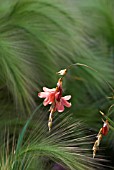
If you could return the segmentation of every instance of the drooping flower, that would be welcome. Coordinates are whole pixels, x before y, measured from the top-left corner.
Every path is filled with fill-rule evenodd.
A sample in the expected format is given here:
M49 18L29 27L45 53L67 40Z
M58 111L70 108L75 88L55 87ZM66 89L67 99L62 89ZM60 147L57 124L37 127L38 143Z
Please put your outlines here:
M50 108L49 112L50 111L48 123L49 132L50 131L52 126L53 114L55 111L62 112L64 111L64 106L68 107L72 106L70 105L72 104L67 101L71 98L71 95L66 96L62 97L62 91L63 93L62 84L62 78L60 78L57 83L57 84L56 88L50 89L46 87L43 87L43 91L45 92L42 92L38 93L38 96L41 98L45 98L43 102L43 105L46 106L49 104L51 104Z
M57 87L55 88L50 89L46 87L43 87L43 91L45 92L39 92L38 95L40 98L45 98L43 104L45 106L47 106L49 104L55 104L56 97L57 98L60 100L60 99L62 96L62 79L60 78L57 83ZM59 96L57 97L55 96Z
M37 95L41 98L45 98L43 103L45 107L46 106L49 104L53 104L54 105L53 107L54 113L57 109L58 112L63 112L64 110L64 106L69 107L71 107L71 103L68 102L68 101L71 97L71 95L66 96L62 97L62 90L63 92L62 87L62 79L60 78L57 83L57 87L52 89L51 89L44 87L43 88L44 92L37 93L39 94Z

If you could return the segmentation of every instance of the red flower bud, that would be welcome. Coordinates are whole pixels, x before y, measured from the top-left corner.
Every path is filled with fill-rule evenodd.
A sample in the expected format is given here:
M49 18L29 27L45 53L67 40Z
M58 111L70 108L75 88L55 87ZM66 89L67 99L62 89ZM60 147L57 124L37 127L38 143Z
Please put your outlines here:
M109 130L109 125L108 120L106 120L103 125L102 129L102 133L103 135L107 135Z

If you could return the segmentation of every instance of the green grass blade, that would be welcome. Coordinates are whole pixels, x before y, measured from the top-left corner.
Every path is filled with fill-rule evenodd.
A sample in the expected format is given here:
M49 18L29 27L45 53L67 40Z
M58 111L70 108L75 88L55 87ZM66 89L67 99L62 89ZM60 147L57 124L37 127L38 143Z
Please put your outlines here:
M40 105L36 107L36 108L30 117L27 121L22 130L19 136L16 149L16 152L18 152L22 144L25 133L30 122L35 114L40 108L42 106L42 102Z

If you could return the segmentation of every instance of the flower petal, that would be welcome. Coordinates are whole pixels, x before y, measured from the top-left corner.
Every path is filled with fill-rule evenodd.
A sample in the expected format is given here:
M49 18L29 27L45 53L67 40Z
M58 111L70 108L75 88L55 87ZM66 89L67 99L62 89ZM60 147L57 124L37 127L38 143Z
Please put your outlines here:
M69 100L71 97L71 95L69 95L62 97L64 100Z
M46 98L49 94L49 92L39 92L38 95L40 98Z
M60 102L56 102L56 108L58 112L63 112L64 111L64 107L62 103Z
M67 101L62 97L61 100L62 105L66 106L67 107L71 107L71 103L70 103Z
M50 103L50 102L49 98L47 98L43 101L43 105L46 106Z
M46 92L53 92L57 89L54 88L50 89L46 87L43 87L43 91Z
M54 102L55 98L55 92L51 92L49 95L49 97L50 103L48 104L50 104Z

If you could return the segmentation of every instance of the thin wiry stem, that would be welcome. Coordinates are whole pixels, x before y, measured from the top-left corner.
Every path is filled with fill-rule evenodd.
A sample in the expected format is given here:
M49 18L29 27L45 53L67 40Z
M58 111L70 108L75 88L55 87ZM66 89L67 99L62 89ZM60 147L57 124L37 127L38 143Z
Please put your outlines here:
M74 66L83 66L88 68L96 72L98 71L93 68L87 65L80 63L75 63L73 64L72 64L66 68L67 70Z

